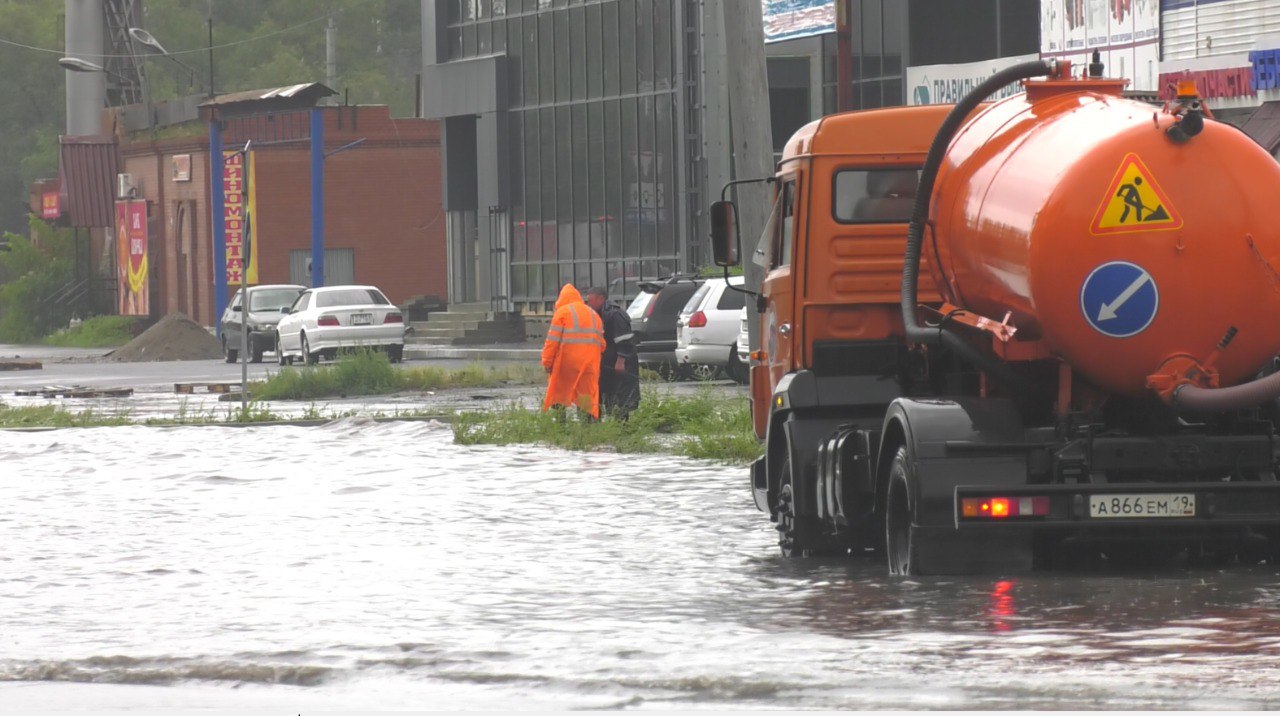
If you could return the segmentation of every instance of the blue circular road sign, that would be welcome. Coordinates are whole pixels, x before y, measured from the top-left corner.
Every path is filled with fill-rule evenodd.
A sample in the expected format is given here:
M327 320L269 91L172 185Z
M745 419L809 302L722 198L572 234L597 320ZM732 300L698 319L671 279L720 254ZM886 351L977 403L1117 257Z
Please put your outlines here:
M1116 261L1100 265L1089 274L1082 286L1080 296L1080 306L1086 320L1093 328L1107 336L1119 338L1130 337L1146 329L1154 319L1159 307L1159 296L1156 282L1149 272L1134 263Z

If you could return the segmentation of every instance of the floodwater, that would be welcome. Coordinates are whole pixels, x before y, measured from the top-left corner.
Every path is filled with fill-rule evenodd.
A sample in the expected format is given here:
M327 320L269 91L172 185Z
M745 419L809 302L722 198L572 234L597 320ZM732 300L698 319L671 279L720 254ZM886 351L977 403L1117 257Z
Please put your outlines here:
M453 445L450 428L434 423L346 419L320 427L124 427L0 435L0 702L11 708L215 707L504 709L561 708L1262 709L1280 707L1280 575L1274 569L1244 568L1147 574L915 579L888 578L877 564L779 559L770 522L749 504L746 470L681 459Z

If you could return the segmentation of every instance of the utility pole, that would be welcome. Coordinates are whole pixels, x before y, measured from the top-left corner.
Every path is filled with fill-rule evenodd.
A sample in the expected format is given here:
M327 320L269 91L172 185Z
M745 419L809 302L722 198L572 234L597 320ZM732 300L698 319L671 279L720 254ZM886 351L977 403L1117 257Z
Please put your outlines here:
M326 86L336 90L337 65L336 50L336 41L337 29L334 17L330 16L326 30Z
M733 178L738 180L769 177L774 174L773 149L761 2L722 1L726 61L729 93ZM742 260L746 288L759 292L764 270L754 260L756 247L771 210L772 186L764 183L742 184L735 188L742 247ZM749 301L749 341L753 349L760 347L756 307ZM707 187L718 197L719 187Z
M79 72L73 70L65 72L66 135L93 135L101 133L100 114L106 103L106 72ZM102 0L65 0L65 51L67 56L100 64L104 63L105 12Z

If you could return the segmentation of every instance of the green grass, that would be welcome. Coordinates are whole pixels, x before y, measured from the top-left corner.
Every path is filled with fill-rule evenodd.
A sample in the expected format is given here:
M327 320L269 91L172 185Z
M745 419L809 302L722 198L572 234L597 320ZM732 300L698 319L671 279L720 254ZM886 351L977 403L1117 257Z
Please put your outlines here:
M285 368L265 381L251 384L250 391L255 400L276 400L280 399L309 400L321 398L381 395L404 391L488 387L516 384L537 384L545 381L545 375L538 365L523 365L487 367L475 365L456 370L450 370L428 367L397 368L391 365L385 354L375 351L358 351L341 357L336 364L299 368Z
M73 327L61 330L43 339L44 344L58 346L88 348L111 347L124 345L134 338L138 319L131 316L97 316L88 319Z
M521 444L541 444L573 450L615 450L621 453L670 453L734 464L745 464L759 456L761 449L752 431L749 402L746 398L720 397L707 389L692 397L646 396L627 422L610 418L594 423L583 420L575 413L532 411L517 405L491 411L460 413L453 422L455 441L463 445L486 444L500 445Z

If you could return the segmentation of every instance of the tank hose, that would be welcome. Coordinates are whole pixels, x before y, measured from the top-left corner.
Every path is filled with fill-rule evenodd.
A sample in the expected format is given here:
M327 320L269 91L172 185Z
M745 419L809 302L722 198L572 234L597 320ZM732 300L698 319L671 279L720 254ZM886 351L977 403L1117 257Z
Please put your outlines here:
M1280 397L1280 371L1265 377L1240 385L1223 388L1204 388L1190 384L1181 385L1172 392L1171 405L1178 410L1199 413L1222 412L1251 408Z
M928 217L934 185L944 156L953 138L969 115L992 94L1012 82L1052 74L1057 62L1038 60L1018 64L996 73L969 92L951 110L938 129L925 160L909 226L904 262L901 292L901 308L907 341L929 345L945 345L968 363L989 374L1009 387L1021 390L1037 390L1032 382L1019 375L1006 363L977 349L960 336L945 329L944 325L933 327L921 326L917 317L918 281L925 223Z

